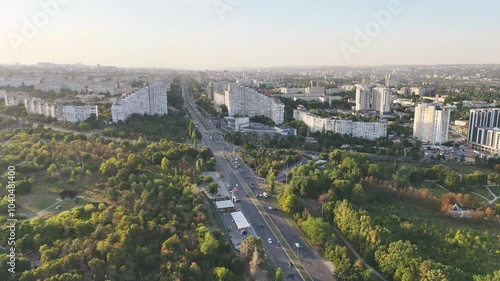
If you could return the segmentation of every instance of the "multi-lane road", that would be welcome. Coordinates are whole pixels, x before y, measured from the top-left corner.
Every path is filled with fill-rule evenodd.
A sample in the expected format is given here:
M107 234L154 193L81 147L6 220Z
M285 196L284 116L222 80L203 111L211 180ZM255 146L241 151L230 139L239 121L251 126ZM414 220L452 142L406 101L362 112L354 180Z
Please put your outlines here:
M201 118L201 114L197 109L192 93L183 80L182 90L185 101L185 106L190 112L192 118L202 135L202 142L212 150L217 161L220 172L232 186L238 184L240 188L236 194L241 201L237 204L257 234L262 240L265 251L275 266L281 267L287 278L292 273L296 280L313 280L322 281L334 280L331 267L301 238L288 222L281 211L274 209L276 207L270 199L262 198L257 199L255 195L263 193L258 184L257 178L250 169L239 159L239 169L231 162L233 151L233 147L224 140L214 125L206 119ZM303 267L302 274L296 267ZM281 247L276 243L281 240ZM295 262L298 257L299 265ZM270 237L272 243L267 242Z

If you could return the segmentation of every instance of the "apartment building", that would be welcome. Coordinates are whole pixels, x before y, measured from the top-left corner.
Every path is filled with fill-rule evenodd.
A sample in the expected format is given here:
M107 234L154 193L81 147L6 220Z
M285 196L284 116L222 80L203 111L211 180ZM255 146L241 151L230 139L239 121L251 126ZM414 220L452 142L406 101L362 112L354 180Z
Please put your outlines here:
M473 109L470 111L468 135L467 140L469 144L473 149L493 155L500 154L500 108L493 108L489 109Z
M97 106L86 105L82 106L64 105L60 105L53 103L47 102L40 98L31 98L27 96L9 95L5 95L5 102L6 106L15 106L23 104L28 114L38 114L49 117L56 118L60 121L65 120L69 122L79 122L84 121L90 117L93 113L98 118L98 110Z
M323 86L313 86L305 88L305 94L314 95L324 95L325 93L325 87Z
M312 133L313 132L330 131L335 133L372 140L384 137L387 137L387 124L385 121L375 122L360 122L344 119L328 118L324 118L317 116L305 111L298 110L294 110L294 119L303 121Z
M392 74L389 74L385 76L385 86L388 87L398 87L400 85L400 81L399 77L396 76Z
M391 111L390 104L391 106L392 93L390 89L385 87L375 87L372 91L372 109L376 111L380 114L383 114Z
M356 111L363 111L372 110L377 111L380 115L391 111L390 107L392 98L392 93L390 89L385 87L378 87L372 88L368 86L358 85L356 89Z
M281 87L280 90L281 93L284 94L292 94L305 93L305 88L297 88Z
M449 127L450 119L450 115L452 108L433 104L418 104L415 109L413 132L413 137L425 143L438 144L445 143L448 139Z
M228 108L228 112L230 117L239 116L248 116L250 117L262 115L271 119L278 125L284 123L284 110L285 106L277 99L267 96L252 89L235 83L231 83L225 95L225 104Z
M39 98L30 98L28 97L23 100L23 103L25 107L28 114L38 114L43 115L49 117L56 118L61 116L62 115L58 114L59 108L57 105L50 103L46 102L43 100Z
M358 86L356 89L356 111L370 110L371 108L371 87L363 86Z
M137 90L114 102L111 108L113 122L126 121L132 114L164 115L168 114L167 99L167 88L163 82L156 82Z
M92 116L93 113L97 119L98 117L98 107L96 106L87 105L81 106L75 106L70 105L66 106L62 106L58 112L58 117L57 115L58 120L64 120L70 122L79 122L87 120L88 118Z

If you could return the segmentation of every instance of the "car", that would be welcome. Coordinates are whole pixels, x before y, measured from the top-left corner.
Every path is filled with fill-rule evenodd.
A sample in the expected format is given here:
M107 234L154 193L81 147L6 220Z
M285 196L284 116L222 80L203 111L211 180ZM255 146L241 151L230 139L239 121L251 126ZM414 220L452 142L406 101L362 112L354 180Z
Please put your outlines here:
M288 263L290 267L293 267L293 264L290 260L289 263Z
M281 246L280 242L278 240L277 242L277 246Z
M264 228L264 225L262 223L258 226L262 229Z
M274 210L276 208L269 206L268 209L270 210Z
M298 249L299 248L301 247L299 243L295 243L295 245Z
M63 207L60 205L59 205L55 207L55 210L59 210Z
M265 198L269 197L267 196L269 195L265 192L261 195Z
M273 243L271 238L268 238L268 243L271 244Z

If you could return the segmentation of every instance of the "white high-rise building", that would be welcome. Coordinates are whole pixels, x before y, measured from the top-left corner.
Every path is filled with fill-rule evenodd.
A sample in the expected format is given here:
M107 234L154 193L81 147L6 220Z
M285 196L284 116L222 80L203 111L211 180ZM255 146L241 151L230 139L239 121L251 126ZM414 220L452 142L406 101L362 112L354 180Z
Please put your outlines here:
M492 154L500 154L500 108L493 108L491 109L473 109L470 111L468 135L467 140L473 149Z
M390 112L390 108L392 97L392 93L390 89L385 87L378 87L372 88L368 86L362 85L357 85L356 92L356 111L361 111L372 110L376 111L380 114L384 114L386 112Z
M231 83L228 90L225 95L225 104L228 108L228 113L230 117L239 116L248 116L250 117L262 115L269 118L278 125L284 123L284 105L277 99L267 96L252 89L235 83Z
M418 104L415 109L414 125L413 130L413 137L425 143L440 144L448 140L450 118L451 108L432 104Z
M376 111L380 114L384 114L385 112L389 112L391 111L390 107L392 98L392 93L390 89L385 87L375 87L372 91L372 109Z
M133 114L138 114L142 115L146 114L151 115L164 115L168 114L167 99L167 87L161 82L157 82L137 90L114 102L111 108L113 122L125 121Z
M389 74L388 76L387 74L385 78L386 80L385 86L388 87L399 87L400 82L399 77L396 76L392 74Z
M372 95L371 88L366 86L357 86L356 91L356 111L369 110L371 109L371 97Z

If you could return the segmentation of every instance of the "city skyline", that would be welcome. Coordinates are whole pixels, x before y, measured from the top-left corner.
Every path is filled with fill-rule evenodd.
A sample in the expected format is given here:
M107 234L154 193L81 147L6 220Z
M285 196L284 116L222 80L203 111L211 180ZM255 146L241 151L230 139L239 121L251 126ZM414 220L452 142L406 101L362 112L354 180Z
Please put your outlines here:
M61 64L112 65L120 67L151 67L189 69L213 69L304 66L345 66L467 64L500 64L500 55L496 50L500 40L492 35L500 26L500 21L485 22L484 18L495 18L494 12L500 4L490 1L482 6L466 1L442 1L438 3L423 1L396 0L347 3L339 1L317 1L313 3L298 1L278 1L271 3L261 1L193 0L140 3L136 1L106 2L71 0L46 0L4 3L0 15L1 20L0 31L0 64L35 64L39 62L53 62Z

